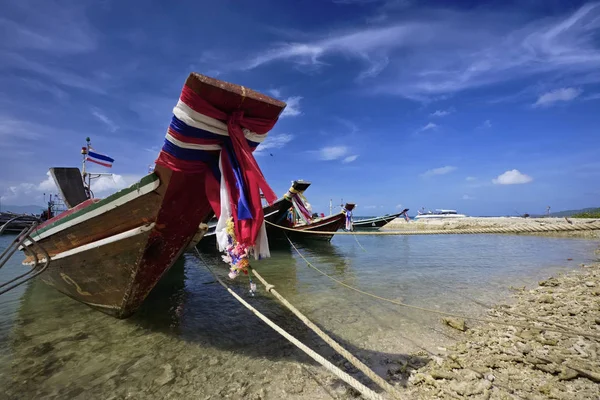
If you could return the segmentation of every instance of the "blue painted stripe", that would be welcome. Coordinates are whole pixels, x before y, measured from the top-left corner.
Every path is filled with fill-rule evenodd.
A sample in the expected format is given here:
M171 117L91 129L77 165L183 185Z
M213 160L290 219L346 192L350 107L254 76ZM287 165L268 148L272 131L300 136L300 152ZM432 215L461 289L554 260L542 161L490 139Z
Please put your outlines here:
M211 152L203 150L188 149L182 148L177 146L165 139L163 150L169 154L179 159L189 161L200 161L208 163L214 162L218 161L219 154L218 151Z
M91 151L88 151L88 155L99 160L102 160L110 163L114 162L114 159L105 155Z
M219 140L223 140L226 136L221 135L213 133L209 131L198 128L192 127L188 125L184 122L180 120L175 116L173 116L171 121L170 128L174 131L183 136L194 138L207 139ZM251 148L256 148L260 143L246 139L248 143Z

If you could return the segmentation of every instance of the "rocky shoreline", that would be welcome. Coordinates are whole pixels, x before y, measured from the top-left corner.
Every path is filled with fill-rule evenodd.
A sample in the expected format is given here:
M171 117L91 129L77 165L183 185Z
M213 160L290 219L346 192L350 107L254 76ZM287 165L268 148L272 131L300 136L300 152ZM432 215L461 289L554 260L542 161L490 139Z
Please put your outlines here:
M463 217L465 218L440 219L426 219L412 220L408 223L402 218L397 218L386 225L381 229L388 230L446 230L480 228L510 227L519 226L534 226L569 225L588 224L600 221L599 219L576 218L569 219L563 218L533 218L511 217ZM595 230L591 231L578 231L556 232L532 233L523 233L521 234L534 235L585 238L600 238L600 230Z
M481 324L466 328L464 340L449 348L440 348L441 355L433 357L426 366L411 372L406 392L408 398L432 399L441 398L509 399L585 399L600 398L600 263L582 266L581 270L559 275L540 282L536 289L530 290L523 288L515 289L514 304L495 307L489 313L489 318L520 325L532 325L537 328L529 329L515 326L494 324ZM589 337L573 334L569 335L545 330L541 326L562 330L586 332ZM542 325L536 318L552 323Z

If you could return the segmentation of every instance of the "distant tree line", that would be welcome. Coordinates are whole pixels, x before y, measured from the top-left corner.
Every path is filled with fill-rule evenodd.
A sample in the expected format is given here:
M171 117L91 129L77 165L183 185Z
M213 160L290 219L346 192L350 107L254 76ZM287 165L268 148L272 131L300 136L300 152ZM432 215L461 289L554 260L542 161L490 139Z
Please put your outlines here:
M600 208L595 208L597 209L586 210L586 211L574 214L570 217L575 218L600 218Z

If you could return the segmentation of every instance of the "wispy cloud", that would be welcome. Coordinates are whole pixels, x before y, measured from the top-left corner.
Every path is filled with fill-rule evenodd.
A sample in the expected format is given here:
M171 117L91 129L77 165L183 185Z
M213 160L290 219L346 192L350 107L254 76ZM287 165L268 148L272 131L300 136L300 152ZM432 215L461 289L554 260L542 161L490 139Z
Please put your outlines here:
M464 194L462 197L463 200L474 200L475 198L467 194Z
M91 111L93 116L95 117L107 126L111 132L115 132L117 131L119 127L108 117L99 109L94 107Z
M491 181L495 184L505 185L520 184L524 184L532 182L533 178L528 175L522 173L516 169L514 169L505 172Z
M254 152L255 155L264 155L268 153L270 154L272 149L278 149L282 148L294 139L294 135L285 133L281 134L269 134L264 142L260 144Z
M8 187L2 194L3 203L14 205L43 204L44 195L54 194L58 192L57 188L54 181L48 171L45 179L38 183L24 182ZM142 175L126 175L114 174L111 176L105 176L92 180L92 190L97 197L104 197L124 188L128 187L140 180Z
M468 181L472 181L470 182L477 180L477 178L472 176L467 176L465 180Z
M570 88L564 88L558 89L542 94L533 105L533 107L546 107L550 106L559 102L568 102L573 100L579 96L582 92L581 89L569 87Z
M276 88L272 88L274 89L269 89L268 92L270 94L276 98L280 98L281 96L281 90Z
M476 129L481 130L489 129L492 128L492 124L490 120L486 120L481 123L481 124L476 127Z
M588 95L581 99L586 101L591 100L596 100L600 99L600 93L595 93Z
M422 177L429 177L439 175L443 175L448 174L456 170L458 168L454 166L445 166L443 167L442 167L431 169L425 172L420 175Z
M443 117L449 115L455 111L454 108L450 108L446 110L437 110L429 115L431 116L429 117Z
M3 5L3 15L0 19L0 42L6 47L17 50L26 49L51 52L55 54L68 54L89 52L96 48L97 42L97 34L92 27L86 15L84 4L72 4L68 6L52 0L44 1L35 1L23 0Z
M351 155L346 157L341 161L344 163L350 163L354 161L358 158L358 155Z
M434 123L430 122L429 123L422 127L417 130L417 133L421 132L425 132L429 130L434 130L438 128L440 126Z
M252 69L268 63L287 61L313 68L330 68L339 67L336 63L355 61L363 65L360 77L378 78L372 86L379 92L391 93L418 100L422 100L464 90L540 74L550 74L551 78L567 73L573 76L593 75L600 67L600 45L595 39L594 33L600 26L600 3L585 4L571 14L523 22L512 15L497 10L457 11L431 9L421 13L405 15L401 22L377 27L367 26L344 31L324 32L311 40L284 43L260 52L246 61L242 68ZM598 83L600 76L586 78ZM340 53L344 58L332 58Z
M345 146L329 146L323 148L318 151L319 157L322 160L336 160L346 156L349 150L349 148Z
M302 114L301 110L300 109L300 102L302 98L301 96L291 96L293 97L288 97L285 101L287 105L280 117L297 116Z
M359 131L359 127L353 122L347 119L338 117L333 117L334 120L342 125L346 128L347 128L347 133L353 134L358 132Z

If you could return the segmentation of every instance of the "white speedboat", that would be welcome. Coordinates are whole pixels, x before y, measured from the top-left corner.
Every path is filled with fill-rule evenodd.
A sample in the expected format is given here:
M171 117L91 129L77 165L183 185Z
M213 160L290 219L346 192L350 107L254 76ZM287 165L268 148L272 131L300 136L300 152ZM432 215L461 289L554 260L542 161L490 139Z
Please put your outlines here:
M437 209L434 212L430 211L426 212L418 211L418 215L414 216L415 220L426 219L444 219L459 218L463 218L467 216L463 214L458 214L456 210Z

